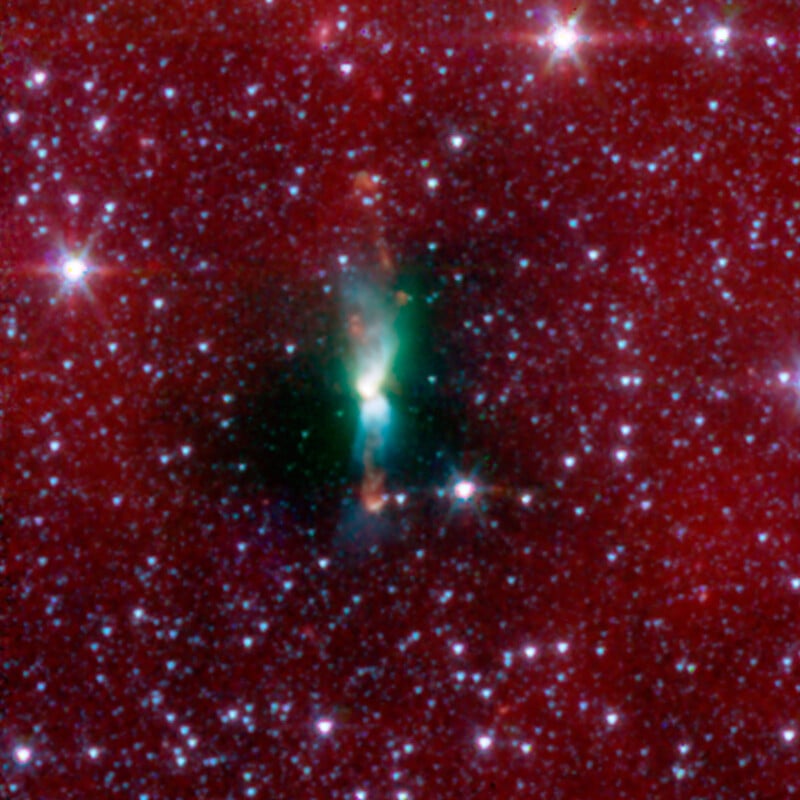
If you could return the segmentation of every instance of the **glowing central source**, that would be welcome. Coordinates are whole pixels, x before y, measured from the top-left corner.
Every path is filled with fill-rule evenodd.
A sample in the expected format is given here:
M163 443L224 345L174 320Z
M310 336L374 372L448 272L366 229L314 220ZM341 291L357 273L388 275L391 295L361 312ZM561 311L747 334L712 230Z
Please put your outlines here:
M469 480L463 479L457 482L454 487L454 495L458 500L465 501L471 499L475 492L475 486L473 482Z
M62 269L64 277L71 282L77 282L83 277L87 270L85 262L78 258L69 258L64 264Z
M361 398L366 401L372 400L380 395L382 386L384 379L384 372L379 366L373 366L366 371L357 379L356 388Z
M578 39L578 35L572 27L568 26L560 26L553 31L552 40L554 45L559 52L567 52L573 49Z
M729 41L730 37L730 29L724 26L719 26L714 29L712 34L714 42L718 45L724 45Z

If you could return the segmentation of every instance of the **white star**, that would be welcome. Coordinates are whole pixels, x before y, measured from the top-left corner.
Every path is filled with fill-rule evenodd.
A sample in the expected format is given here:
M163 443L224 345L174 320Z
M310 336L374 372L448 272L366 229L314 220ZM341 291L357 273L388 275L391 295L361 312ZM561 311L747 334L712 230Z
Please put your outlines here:
M462 501L466 501L472 498L475 492L475 485L471 480L463 479L457 482L454 487L454 494L457 499Z
M25 745L19 745L14 748L14 759L20 764L25 764L29 762L32 756L32 749Z
M449 142L452 149L457 151L463 149L465 142L463 135L455 133L450 136Z
M730 29L724 26L718 26L713 30L712 35L713 41L718 45L724 45L730 40Z
M88 268L86 264L81 258L71 257L65 261L62 267L62 272L66 280L71 283L74 283L80 280L86 273Z
M560 26L555 29L552 35L552 43L558 51L563 53L571 51L577 42L578 36L573 27L569 25L565 26Z

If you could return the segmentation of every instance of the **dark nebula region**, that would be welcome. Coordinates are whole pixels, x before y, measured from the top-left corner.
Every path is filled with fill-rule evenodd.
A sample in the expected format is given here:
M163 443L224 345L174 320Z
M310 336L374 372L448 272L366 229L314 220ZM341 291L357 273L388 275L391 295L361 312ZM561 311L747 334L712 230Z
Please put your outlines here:
M800 7L796 0L711 0L332 2L289 0L5 0L0 11L0 482L2 512L0 796L14 800L305 800L789 800L800 795Z

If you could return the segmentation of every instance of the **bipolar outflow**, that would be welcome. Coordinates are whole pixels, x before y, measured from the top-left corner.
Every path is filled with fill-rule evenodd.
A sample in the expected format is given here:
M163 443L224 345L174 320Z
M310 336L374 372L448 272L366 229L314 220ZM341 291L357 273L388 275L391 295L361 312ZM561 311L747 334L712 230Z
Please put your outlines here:
M395 323L398 306L404 302L402 293L394 293L380 282L369 283L365 281L352 290L347 318L348 334L352 354L353 380L359 404L359 422L354 449L356 459L361 469L360 502L369 513L380 513L384 503L386 475L385 466L385 453L392 426L392 409L389 395L397 390L393 366L398 347Z

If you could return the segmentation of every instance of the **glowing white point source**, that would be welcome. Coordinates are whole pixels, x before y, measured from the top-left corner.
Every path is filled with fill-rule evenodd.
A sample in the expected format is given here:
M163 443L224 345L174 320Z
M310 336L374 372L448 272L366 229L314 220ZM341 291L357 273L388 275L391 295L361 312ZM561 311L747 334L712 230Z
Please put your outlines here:
M323 735L327 735L332 729L333 725L332 721L328 719L321 719L317 724L318 729Z
M454 492L455 496L458 500L465 501L469 500L475 494L475 486L473 482L464 479L457 482L454 488Z
M45 72L41 71L36 71L33 76L34 83L37 85L41 85L45 83L47 77Z
M712 36L714 41L717 45L724 45L729 41L730 37L730 29L724 26L719 26L713 30Z
M619 717L617 713L611 712L606 715L606 720L609 726L613 727L618 723Z
M486 735L484 735L479 737L477 741L478 747L482 750L486 750L491 747L492 743L492 738Z
M795 739L797 734L795 729L788 728L782 731L782 736L783 740L787 743L791 743Z
M69 258L64 264L62 269L64 277L69 281L75 282L81 279L88 269L85 262L77 258Z
M786 372L781 372L778 376L780 383L785 385L785 384L789 383L791 377L790 373Z
M569 648L569 646L567 642L562 641L557 643L557 648L558 652L562 654L566 653Z
M32 756L32 752L30 748L24 745L20 745L14 748L14 759L20 764L25 764L29 762Z
M628 457L628 451L621 449L615 452L615 456L616 460L620 463L624 463Z
M16 125L19 121L21 116L19 112L15 111L9 111L6 116L8 121L12 125Z
M88 749L88 754L91 759L96 759L99 755L99 749L93 746Z
M375 398L379 393L384 378L383 373L380 369L376 368L370 370L359 377L356 384L356 388L360 396L365 400L369 400Z
M458 150L462 149L464 145L464 137L459 134L454 134L450 136L450 144L453 149Z
M530 659L534 658L537 652L535 646L526 646L524 652L526 657Z
M576 44L578 37L574 29L570 26L560 26L553 32L552 39L554 45L558 51L563 52L570 51Z

